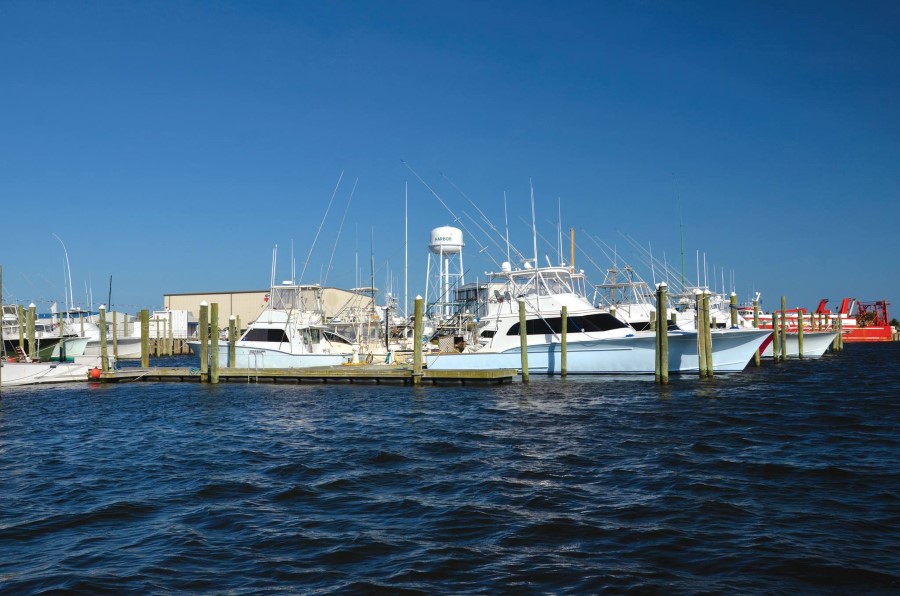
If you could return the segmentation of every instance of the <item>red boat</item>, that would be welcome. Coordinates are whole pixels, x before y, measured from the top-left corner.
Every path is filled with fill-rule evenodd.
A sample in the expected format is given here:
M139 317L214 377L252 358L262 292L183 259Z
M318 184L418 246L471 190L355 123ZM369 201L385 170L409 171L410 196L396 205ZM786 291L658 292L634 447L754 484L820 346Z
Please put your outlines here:
M833 314L826 307L827 299L822 299L815 313L827 315L830 319L840 316L844 331L843 336L844 342L867 342L892 341L893 337L887 307L889 303L885 300L870 302L860 302L854 299L843 298L839 312Z
M889 304L886 300L871 302L860 302L855 299L843 298L839 311L833 312L826 307L828 299L822 299L814 312L810 313L804 308L786 310L787 330L795 332L801 316L806 330L817 329L832 330L839 317L843 328L843 342L869 342L892 341L893 335L887 308ZM772 328L772 313L760 313L760 328ZM752 308L743 305L738 312L748 321L752 321Z

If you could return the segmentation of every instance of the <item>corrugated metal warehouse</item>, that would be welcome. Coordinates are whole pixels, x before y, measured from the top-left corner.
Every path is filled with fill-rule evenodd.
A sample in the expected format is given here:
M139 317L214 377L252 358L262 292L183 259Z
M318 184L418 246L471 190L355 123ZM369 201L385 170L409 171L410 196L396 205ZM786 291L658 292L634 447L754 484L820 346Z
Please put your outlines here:
M188 310L196 320L199 313L200 302L205 301L210 304L217 303L219 311L219 328L227 327L230 315L239 317L243 328L256 319L265 308L269 290L240 291L199 293L164 294L163 299L164 308L172 310ZM335 288L323 288L323 304L326 321L340 315L349 307L364 309L372 307L372 296Z

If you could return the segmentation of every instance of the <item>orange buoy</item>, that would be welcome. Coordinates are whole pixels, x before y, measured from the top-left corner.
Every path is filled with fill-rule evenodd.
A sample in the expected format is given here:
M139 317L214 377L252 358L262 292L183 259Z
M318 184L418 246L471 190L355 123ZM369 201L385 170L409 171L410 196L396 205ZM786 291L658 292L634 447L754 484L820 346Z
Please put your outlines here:
M95 367L89 371L89 374L90 378L95 380L100 379L102 372L99 368Z

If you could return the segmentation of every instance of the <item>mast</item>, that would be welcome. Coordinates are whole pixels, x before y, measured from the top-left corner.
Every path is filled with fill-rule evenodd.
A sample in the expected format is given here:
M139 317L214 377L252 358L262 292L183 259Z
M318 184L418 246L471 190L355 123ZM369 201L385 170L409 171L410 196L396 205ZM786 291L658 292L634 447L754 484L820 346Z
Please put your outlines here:
M409 311L408 296L408 215L408 181L405 181L405 206L404 213L405 217L404 222L405 229L404 252L404 317L408 316Z
M507 201L507 196L505 190L503 194L504 198L504 206L505 228L506 239L507 253L507 263L511 263L510 254L509 231L508 224Z
M570 231L571 240L570 253L570 269L571 273L575 273L575 228L571 226Z
M682 207L680 199L679 202L679 223L680 233L681 255L681 281L682 289L684 289L685 283L685 275L684 252L683 230Z

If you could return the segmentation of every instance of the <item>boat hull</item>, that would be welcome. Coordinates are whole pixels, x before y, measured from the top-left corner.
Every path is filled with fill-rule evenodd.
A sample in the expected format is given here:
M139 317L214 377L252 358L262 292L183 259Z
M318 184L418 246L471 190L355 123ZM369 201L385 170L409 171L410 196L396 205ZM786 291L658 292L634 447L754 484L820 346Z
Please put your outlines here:
M121 337L116 339L116 350L119 360L135 360L141 358L141 339L136 337ZM101 351L101 344L100 340L91 340L85 348L84 356L99 356ZM107 346L108 354L112 357L114 348L112 339L107 339Z
M348 362L351 356L347 354L293 354L276 350L235 346L235 360L233 364L229 362L228 345L220 345L218 349L219 365L225 367L256 369L308 368L314 367L335 366ZM194 356L199 356L200 348L200 342L187 342Z
M641 333L625 337L573 342L567 343L567 374L655 374L655 335L651 333ZM716 330L712 332L713 352L713 368L715 372L738 372L744 369L757 350L770 335L771 331L753 330ZM426 357L427 367L432 370L478 370L508 368L521 370L521 352L519 347L502 352L480 352L430 355ZM697 353L697 332L676 331L668 334L669 373L682 373L699 372L699 359ZM555 342L528 346L528 367L530 373L554 375L561 373L561 345Z
M837 332L804 332L803 358L814 358L821 357L833 343L837 335ZM792 358L799 358L799 335L795 332L788 332L786 335L786 356ZM761 354L763 358L773 358L773 343L769 343Z
M74 362L3 362L0 377L0 385L6 387L57 383L84 382L89 380L89 373L91 369L100 367L100 358L78 356L74 358Z

